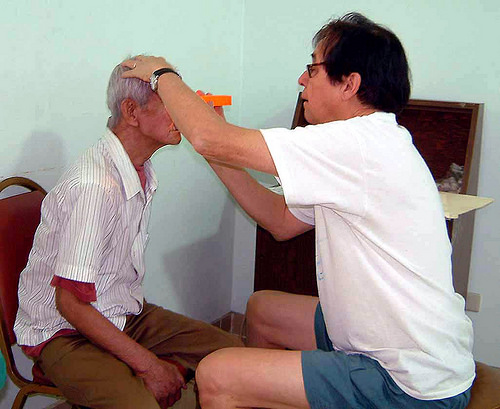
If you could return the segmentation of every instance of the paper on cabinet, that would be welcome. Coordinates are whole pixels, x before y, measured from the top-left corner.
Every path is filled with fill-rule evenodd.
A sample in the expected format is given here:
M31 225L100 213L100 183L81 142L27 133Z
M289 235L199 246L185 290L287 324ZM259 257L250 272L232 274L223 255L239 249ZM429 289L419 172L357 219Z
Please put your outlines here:
M494 201L494 199L469 195L452 193L448 192L439 192L443 205L446 219L455 219L459 217L459 215L466 213L473 210L481 208L486 206Z

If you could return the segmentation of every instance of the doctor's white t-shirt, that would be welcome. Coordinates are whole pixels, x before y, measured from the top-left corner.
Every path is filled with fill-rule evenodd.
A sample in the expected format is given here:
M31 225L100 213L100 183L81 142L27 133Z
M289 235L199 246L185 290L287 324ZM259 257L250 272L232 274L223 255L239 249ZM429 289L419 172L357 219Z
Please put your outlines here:
M475 366L471 351L473 339L472 325L464 310L464 299L453 290L451 267L451 247L448 237L442 205L432 175L412 142L411 136L406 129L398 125L394 114L377 112L370 115L302 128L261 130L276 166L288 207L297 218L316 227L316 270L319 295L329 336L334 347L349 354L360 353L377 360L405 392L418 399L441 399L457 395L470 387L475 375Z

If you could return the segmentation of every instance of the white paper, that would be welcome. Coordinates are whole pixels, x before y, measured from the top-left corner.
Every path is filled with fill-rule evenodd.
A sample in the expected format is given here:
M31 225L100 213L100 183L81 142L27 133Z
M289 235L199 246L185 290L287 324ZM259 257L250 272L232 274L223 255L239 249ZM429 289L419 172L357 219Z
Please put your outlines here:
M494 201L494 199L469 195L452 193L448 192L439 192L443 205L446 219L455 219L459 217L459 215L466 213L473 210L481 208L486 206Z

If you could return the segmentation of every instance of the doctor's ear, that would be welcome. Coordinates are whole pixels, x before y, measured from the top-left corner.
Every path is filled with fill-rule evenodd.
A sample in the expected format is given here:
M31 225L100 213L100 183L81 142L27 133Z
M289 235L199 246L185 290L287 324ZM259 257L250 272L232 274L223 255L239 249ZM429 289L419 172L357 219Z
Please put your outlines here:
M361 83L361 76L358 72L353 72L348 75L343 77L343 85L344 85L342 90L344 99L348 100L349 99L356 95L360 87Z

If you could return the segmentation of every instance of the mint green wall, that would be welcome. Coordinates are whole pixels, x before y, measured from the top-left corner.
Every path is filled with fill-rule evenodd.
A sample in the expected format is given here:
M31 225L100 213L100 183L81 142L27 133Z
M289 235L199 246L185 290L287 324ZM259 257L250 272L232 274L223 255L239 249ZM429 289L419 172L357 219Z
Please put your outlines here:
M500 58L497 45L500 38L500 5L497 0L474 0L468 1L432 0L378 0L337 1L317 0L312 3L295 0L284 2L264 0L245 1L245 30L243 46L243 86L241 114L241 124L250 127L290 126L298 90L297 79L310 60L311 40L316 31L331 17L338 17L350 11L359 11L375 21L388 26L399 36L407 51L413 75L413 98L485 103L479 194L500 200L500 192L498 159L500 151ZM475 355L477 359L500 367L500 298L498 294L500 287L500 208L498 202L477 212L469 291L482 294L482 304L480 313L469 313L475 328ZM254 255L248 251L248 245L254 245L253 225L238 211L235 224L240 227L235 237L235 254L240 255L240 269L235 272L233 284L233 309L243 309L252 280Z

